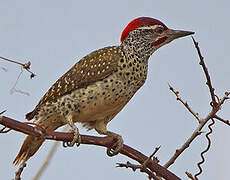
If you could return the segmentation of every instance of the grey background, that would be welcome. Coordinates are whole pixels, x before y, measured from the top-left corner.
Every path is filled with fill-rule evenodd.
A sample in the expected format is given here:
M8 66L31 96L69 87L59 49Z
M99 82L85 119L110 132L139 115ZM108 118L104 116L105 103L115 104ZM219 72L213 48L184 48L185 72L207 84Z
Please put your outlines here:
M37 75L33 80L29 80L29 74L24 72L17 85L18 89L29 92L30 96L16 93L10 94L10 90L13 86L20 71L20 67L0 60L0 79L1 85L0 102L0 111L7 109L6 115L24 122L24 114L32 110L39 100L53 83L76 62L92 51L110 45L118 45L121 33L127 24L136 17L143 16L149 16L159 19L171 28L195 31L195 37L199 42L211 75L216 92L220 97L230 88L229 77L229 44L230 40L229 29L229 1L206 1L194 0L190 2L181 0L171 1L136 0L128 1L121 0L111 1L72 1L45 0L35 1L28 0L12 1L6 1L0 0L0 55L23 62L30 60L32 64L31 68ZM153 151L156 146L162 146L157 155L163 165L174 152L191 134L197 125L196 121L180 103L176 101L174 96L168 89L167 82L171 83L175 89L179 90L184 99L188 101L192 108L203 117L209 112L210 108L209 104L210 100L203 73L198 63L198 57L190 36L175 41L157 51L150 59L148 79L145 85L138 92L130 102L116 117L109 125L109 129L122 135L125 143L148 155ZM125 162L129 159L121 155L112 158L106 157L104 148L93 146L81 145L80 148L73 148L65 149L60 147L42 178L43 179L147 179L146 175L139 172L133 172L129 169L121 169L115 168L117 162ZM225 180L230 179L229 168L230 128L218 121L211 136L212 146L206 157L206 163L202 166L204 171L200 179L218 179ZM16 168L11 164L18 151L25 135L17 132L11 132L0 136L1 151L0 156L0 179L12 179ZM186 179L185 172L197 173L196 163L200 160L200 153L208 145L204 135L196 139L170 169L172 171L183 179ZM33 158L29 162L23 174L23 179L31 179L44 160L53 142L47 141ZM226 103L218 114L225 118L230 118L230 104ZM80 132L84 134L97 135L94 131L88 132L81 128ZM6 73L1 67L8 69Z

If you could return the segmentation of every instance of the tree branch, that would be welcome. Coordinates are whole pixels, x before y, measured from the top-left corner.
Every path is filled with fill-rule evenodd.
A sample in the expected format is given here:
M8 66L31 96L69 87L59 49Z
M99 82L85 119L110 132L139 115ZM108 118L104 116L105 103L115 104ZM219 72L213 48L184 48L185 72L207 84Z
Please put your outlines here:
M214 118L228 125L229 127L230 125L230 121L229 120L225 120L222 118L216 115L215 114Z
M214 92L215 90L212 86L210 75L209 76L208 70L206 66L204 61L204 57L202 55L198 44L193 37L192 35L192 38L194 45L197 50L198 55L200 60L199 64L201 65L203 70L205 74L206 79L207 81L206 80L206 85L208 86L210 93L210 94L212 101L212 105L215 106L217 105L216 99L215 98L216 96Z
M199 123L201 122L201 118L199 117L198 113L195 113L188 104L187 102L182 99L179 95L179 91L176 91L169 83L168 85L170 90L175 94L176 98L176 100L180 101L192 115L197 119Z
M220 109L224 102L228 99L229 99L229 92L225 92L225 95L220 100L214 93L214 89L211 82L211 79L204 61L204 57L202 55L199 47L198 44L192 36L192 38L193 42L198 54L200 60L199 64L201 65L206 78L206 83L209 89L210 93L211 100L212 100L210 104L212 107L211 111L203 119L198 116L198 114L193 111L186 101L185 101L179 96L179 92L175 90L172 86L169 85L169 89L174 93L178 101L180 101L191 114L197 119L199 123L198 127L194 130L192 134L182 146L178 149L176 151L173 155L164 166L165 167L167 168L175 162L175 161L185 149L187 149L191 143L197 136L201 134L202 129L206 124L209 120L215 118L229 125L229 122L222 119L215 114L220 110ZM217 97L218 103L216 100Z
M71 142L73 139L73 133L55 132L46 132L44 131L40 128L33 127L25 123L20 122L4 116L0 116L0 124L1 124L6 127L11 129L17 131L30 135L40 138L44 138L46 139L60 141L67 142ZM109 136L103 137L97 137L93 136L81 135L82 144L94 145L101 146L109 148L114 148L116 143L116 137ZM146 165L147 168L156 173L160 176L167 180L179 180L181 179L165 168L151 160L150 159ZM142 164L149 158L140 152L126 145L124 145L120 153L132 159L137 161L141 164Z
M9 61L8 62L20 65L21 67L30 73L30 77L31 79L36 75L31 71L30 70L31 63L29 60L28 62L24 64L17 61L13 60L3 57L0 56L0 60L1 59L5 61Z
M148 174L149 179L159 180L161 179L157 177L154 173L147 169L148 168L143 167L143 165L139 165L133 164L128 161L127 162L126 164L122 163L117 163L117 167L121 167L130 168L135 172L138 168L140 171L141 172L146 172L144 173Z

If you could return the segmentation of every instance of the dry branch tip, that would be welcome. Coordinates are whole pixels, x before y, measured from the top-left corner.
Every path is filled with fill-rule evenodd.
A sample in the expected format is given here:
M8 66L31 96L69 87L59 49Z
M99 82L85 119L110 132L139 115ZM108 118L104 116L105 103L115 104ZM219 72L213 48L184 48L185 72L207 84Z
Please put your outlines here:
M139 165L133 164L128 161L125 163L127 164L123 163L115 163L118 165L115 167L121 167L130 168L135 172L138 168L140 171L141 172L145 172L148 176L149 179L160 180L160 178L159 178L151 171L142 165Z
M196 179L192 176L192 174L186 171L185 173L189 179L194 180Z
M34 73L31 71L30 70L31 62L29 61L24 64L17 61L13 60L3 57L0 56L0 60L1 59L5 61L9 61L8 62L20 65L20 66L31 74L30 77L31 79L36 76L35 73Z

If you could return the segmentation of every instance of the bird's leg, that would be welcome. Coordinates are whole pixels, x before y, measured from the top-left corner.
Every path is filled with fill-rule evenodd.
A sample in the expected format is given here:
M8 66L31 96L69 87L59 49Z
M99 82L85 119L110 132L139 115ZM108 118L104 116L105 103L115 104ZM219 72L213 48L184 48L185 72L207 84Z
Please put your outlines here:
M115 136L117 138L116 147L115 149L109 148L107 150L107 155L110 156L114 156L118 154L121 150L123 147L123 139L121 135L120 137L120 135L110 131L107 131L106 125L108 124L103 121L98 121L100 122L96 122L96 125L95 130L100 134L106 135L109 136Z
M67 147L73 147L76 142L77 147L78 146L79 146L81 142L81 136L79 135L79 131L77 127L75 125L72 118L72 115L70 115L65 118L67 124L71 127L70 132L73 132L74 134L73 140L70 142L63 142L63 146L65 147L69 146Z
M115 136L117 138L117 142L116 147L114 150L112 148L108 148L107 151L107 155L112 157L113 156L117 155L121 150L123 147L123 140L122 136L113 132L109 131L108 131L104 134L110 136Z

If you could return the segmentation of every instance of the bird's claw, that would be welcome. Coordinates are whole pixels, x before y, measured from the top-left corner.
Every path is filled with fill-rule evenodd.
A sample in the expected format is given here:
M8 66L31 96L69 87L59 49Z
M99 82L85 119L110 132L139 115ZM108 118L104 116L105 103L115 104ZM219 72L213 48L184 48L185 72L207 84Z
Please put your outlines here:
M116 137L117 137L116 147L114 149L112 148L107 148L107 152L106 150L107 155L111 157L116 155L120 152L123 147L123 140L121 136L117 135Z
M77 147L80 146L81 142L81 136L79 134L78 129L73 129L75 130L69 130L74 133L74 136L72 141L70 142L63 142L63 147L72 147L76 144Z

